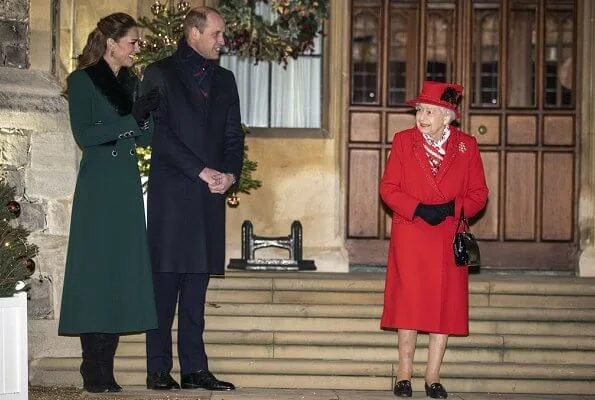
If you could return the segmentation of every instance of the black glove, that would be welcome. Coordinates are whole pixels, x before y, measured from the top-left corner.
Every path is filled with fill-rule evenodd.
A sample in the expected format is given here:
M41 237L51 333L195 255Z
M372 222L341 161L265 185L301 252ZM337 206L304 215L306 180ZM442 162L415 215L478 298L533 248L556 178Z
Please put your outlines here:
M134 103L132 107L131 113L139 125L139 126L143 125L145 121L149 118L151 112L155 110L158 106L160 101L160 96L158 88L155 88L147 93L139 97Z
M449 202L435 205L431 205L420 203L417 207L413 216L417 216L421 218L430 225L434 226L439 224L445 220L447 216L454 216L454 199Z

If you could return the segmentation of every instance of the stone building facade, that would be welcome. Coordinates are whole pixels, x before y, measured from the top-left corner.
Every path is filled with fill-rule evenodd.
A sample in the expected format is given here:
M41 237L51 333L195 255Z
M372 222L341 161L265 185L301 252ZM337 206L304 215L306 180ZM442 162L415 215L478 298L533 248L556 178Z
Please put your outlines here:
M51 17L57 0L7 0L0 3L0 162L4 167L3 176L17 188L17 198L23 208L20 222L33 232L29 239L40 248L31 294L29 330L29 353L32 360L54 356L79 356L80 351L77 338L57 337L57 320L60 304L72 198L80 154L70 132L66 100L62 97L64 76L74 67L72 62L98 18L111 12L124 11L136 16L147 12L151 0L120 1L60 0L59 23L53 30ZM304 258L315 259L320 271L348 272L348 260L345 244L345 195L346 169L343 132L347 132L346 97L349 75L345 38L349 36L349 13L342 0L332 0L331 20L329 24L327 83L329 95L325 111L328 121L325 131L298 137L282 132L256 132L247 138L251 158L259 163L254 178L262 180L264 186L248 196L242 196L240 208L228 209L228 257L238 258L240 254L240 230L243 219L251 219L258 235L275 236L288 234L292 220L300 219L304 228ZM584 86L581 98L581 186L579 202L579 222L582 254L576 275L595 276L594 212L595 196L595 90L595 46L590 39L595 33L595 4L584 0L582 4L581 59L579 69Z
M21 205L21 215L18 221L31 232L29 241L39 246L39 256L35 259L37 271L32 278L29 307L31 358L39 355L37 345L49 348L58 344L48 342L46 338L56 338L56 310L60 303L65 253L68 237L71 205L77 169L78 151L70 132L66 101L62 95L63 89L51 73L49 68L50 49L47 45L48 41L30 42L30 38L37 36L33 31L30 7L37 4L28 0L10 0L2 3L0 10L0 50L2 62L0 68L0 163L2 167L2 177L16 189L16 196ZM45 23L49 22L49 1L45 8L48 18ZM40 26L34 26L39 32Z

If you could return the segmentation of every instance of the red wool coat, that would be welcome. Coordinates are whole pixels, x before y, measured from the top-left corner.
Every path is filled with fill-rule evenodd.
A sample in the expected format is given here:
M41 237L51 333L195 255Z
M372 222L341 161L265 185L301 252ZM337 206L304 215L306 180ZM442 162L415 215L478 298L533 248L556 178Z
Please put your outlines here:
M400 131L394 137L391 152L380 185L380 193L384 202L393 212L391 236L386 276L383 312L380 326L384 329L410 329L425 332L461 335L468 335L468 270L455 265L452 242L462 208L466 217L472 217L484 208L488 194L483 167L476 139L451 126L451 134L447 142L445 155L437 176L433 177L423 145L423 137L417 128ZM412 217L419 203L436 204L447 202L455 198L455 215L436 226L431 226L418 217Z

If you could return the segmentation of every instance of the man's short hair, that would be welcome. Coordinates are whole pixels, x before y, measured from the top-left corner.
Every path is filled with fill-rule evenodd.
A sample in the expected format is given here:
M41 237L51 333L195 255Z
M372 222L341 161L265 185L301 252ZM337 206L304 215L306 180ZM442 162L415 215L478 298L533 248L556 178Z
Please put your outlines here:
M203 33L206 26L208 13L214 13L221 16L219 12L214 8L206 6L201 6L192 8L186 15L183 26L184 30L184 36L187 38L192 28L195 27L199 30L199 32Z

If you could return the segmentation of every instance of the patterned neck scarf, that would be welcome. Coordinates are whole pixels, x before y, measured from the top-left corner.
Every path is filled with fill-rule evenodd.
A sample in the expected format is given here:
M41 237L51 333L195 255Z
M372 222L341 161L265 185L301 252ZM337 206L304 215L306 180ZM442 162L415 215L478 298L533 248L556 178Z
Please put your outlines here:
M437 141L427 134L423 133L424 143L424 148L433 174L435 177L438 173L441 164L445 154L446 154L446 144L448 139L450 135L450 130L449 125L446 125L444 129L442 137Z
M207 60L189 46L184 38L178 43L183 55L188 62L193 74L193 76L199 86L201 95L205 100L209 97L211 85L211 82L215 66L214 62Z

